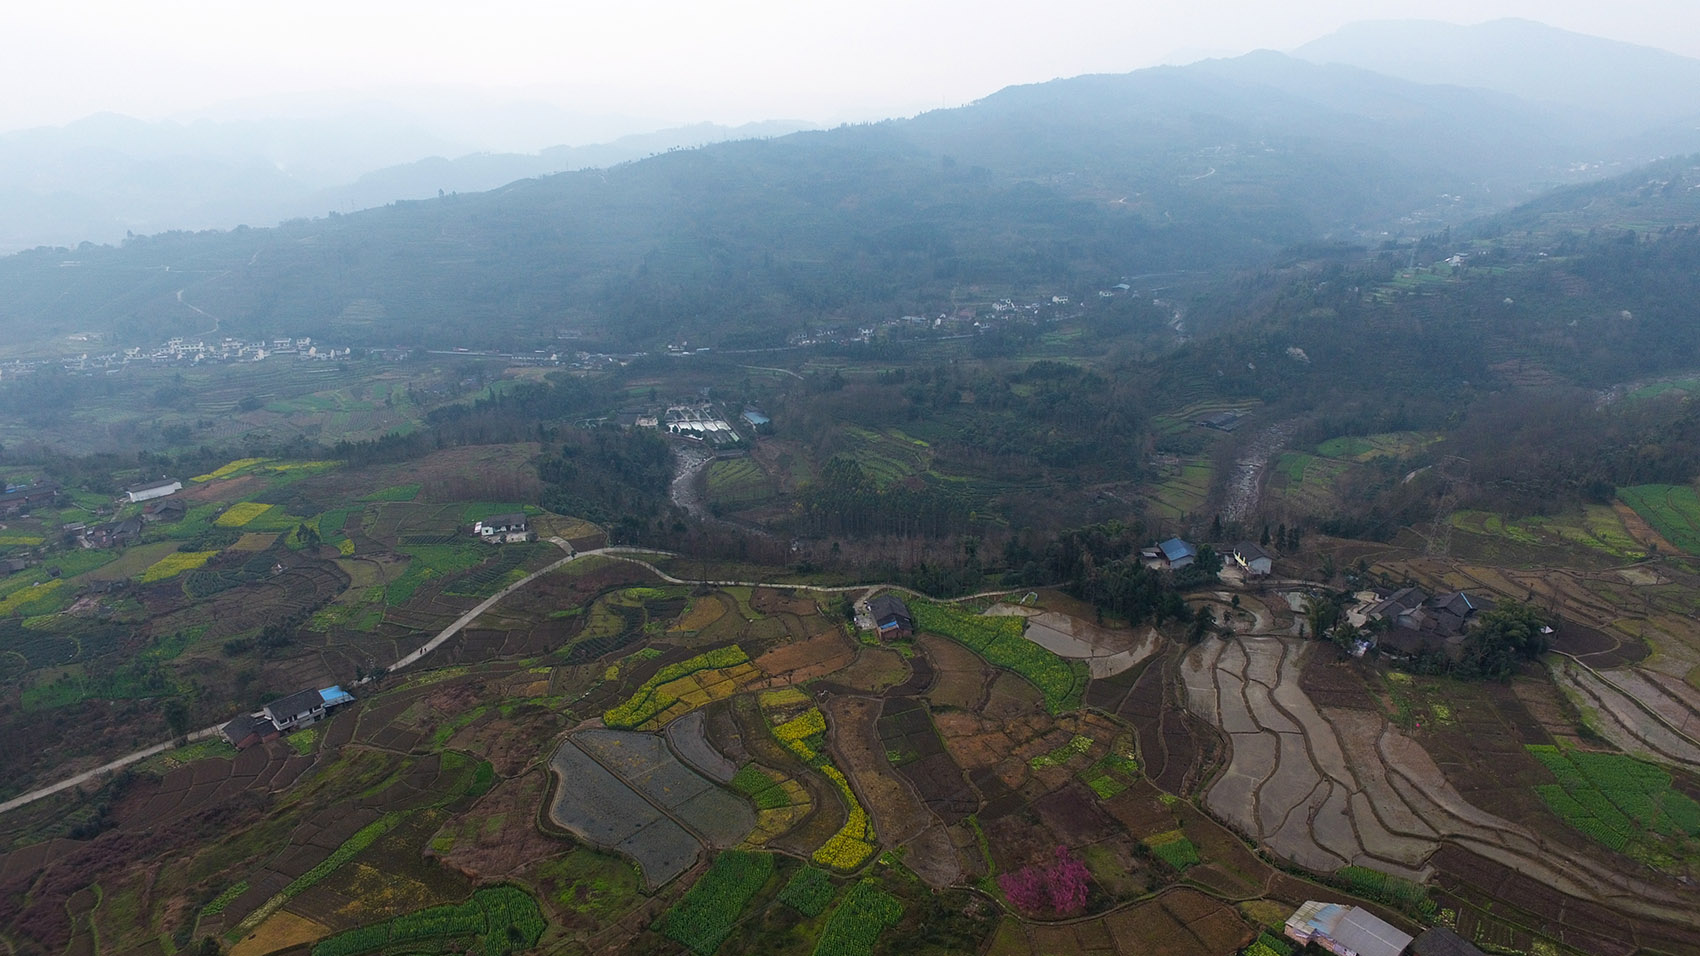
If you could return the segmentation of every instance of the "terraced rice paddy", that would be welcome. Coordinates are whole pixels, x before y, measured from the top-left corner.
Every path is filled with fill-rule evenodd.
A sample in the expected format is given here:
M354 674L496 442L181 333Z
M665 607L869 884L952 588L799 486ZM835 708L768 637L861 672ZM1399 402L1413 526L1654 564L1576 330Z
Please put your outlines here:
M711 505L733 508L746 507L766 502L776 495L778 489L752 457L715 460L708 466L706 479L708 500Z
M1186 461L1173 469L1149 489L1148 505L1153 514L1171 520L1178 520L1194 513L1202 506L1208 494L1213 472L1211 464L1208 460Z
M1602 862L1574 848L1557 845L1532 829L1472 804L1455 789L1427 751L1376 711L1355 706L1318 707L1299 685L1305 655L1319 646L1280 638L1238 638L1227 644L1213 637L1189 653L1182 668L1189 708L1230 736L1232 755L1228 768L1206 794L1208 807L1287 859L1326 873L1352 864L1421 883L1433 872L1432 856L1444 846L1463 848L1581 899L1607 899L1627 911L1680 922L1681 893Z
M592 844L625 854L638 864L648 886L662 885L687 870L697 859L701 846L687 831L638 798L633 790L574 745L566 742L555 754L550 765L560 781L570 781L570 786L561 786L549 811L552 821Z
M659 735L611 730L584 730L573 736L574 741L639 793L717 848L736 845L755 825L754 814L747 803L680 762Z
M1700 694L1688 685L1652 671L1642 671L1634 668L1596 669L1568 660L1554 662L1550 668L1554 681L1582 705L1584 718L1596 732L1629 753L1641 753L1693 770L1700 770L1700 745L1678 728L1690 726L1700 712Z

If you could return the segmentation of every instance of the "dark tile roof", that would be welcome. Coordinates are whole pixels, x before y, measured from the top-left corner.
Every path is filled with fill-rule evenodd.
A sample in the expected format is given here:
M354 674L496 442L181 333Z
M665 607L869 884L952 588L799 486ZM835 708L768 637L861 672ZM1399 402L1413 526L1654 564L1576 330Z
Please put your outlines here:
M869 600L869 611L877 625L895 618L907 626L913 627L913 619L904 602L894 595L884 594Z
M1436 926L1426 930L1415 938L1409 950L1417 956L1484 956L1482 951L1450 929Z
M298 692L267 704L264 709L276 719L291 720L300 715L325 706L323 699L317 688Z
M1258 559L1267 559L1272 560L1272 556L1256 543L1248 541L1242 541L1234 546L1234 553L1249 562Z
M1413 656L1423 652L1440 650L1443 645L1443 636L1433 631L1423 631L1405 627L1394 627L1379 635L1377 639L1378 646L1401 654Z
M1367 613L1369 617L1385 617L1394 616L1417 609L1428 599L1426 593L1415 587L1406 587L1395 592L1369 609Z
M239 745L250 736L257 734L264 736L277 730L271 720L263 715L243 714L225 724L222 730L225 737L232 745Z

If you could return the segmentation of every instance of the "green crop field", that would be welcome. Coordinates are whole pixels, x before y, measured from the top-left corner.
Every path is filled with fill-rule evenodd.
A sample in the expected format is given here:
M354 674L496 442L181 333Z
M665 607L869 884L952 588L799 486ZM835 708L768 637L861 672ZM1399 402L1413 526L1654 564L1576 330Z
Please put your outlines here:
M1345 459L1361 462L1368 461L1378 457L1403 457L1436 440L1437 436L1431 434L1412 432L1390 432L1363 436L1339 436L1320 443L1315 450L1318 455L1328 458Z
M412 483L387 487L373 492L364 496L360 501L375 502L411 502L418 494L422 486L418 483Z
M432 907L338 934L314 945L310 956L351 956L380 950L398 952L478 952L485 956L500 956L532 948L548 927L534 897L513 886L495 886L478 890L468 902Z
M1557 549L1591 551L1615 560L1634 561L1644 556L1645 548L1631 536L1613 509L1602 505L1584 505L1582 513L1507 519L1495 513L1482 511L1458 511L1449 518L1455 529L1534 549Z
M1150 500L1149 505L1153 512L1166 518L1179 519L1196 511L1204 502L1211 482L1212 466L1207 460L1185 462L1176 473L1169 476L1149 490Z
M1674 546L1689 554L1700 554L1700 499L1692 486L1651 484L1627 487L1618 489L1618 496Z
M882 486L898 480L928 471L932 458L930 445L907 434L882 432L850 425L846 432L856 441L851 455L866 474Z
M1201 862L1201 858L1195 845L1178 829L1150 836L1143 841L1153 854L1178 871L1184 870Z
M398 549L411 557L406 571L387 588L386 601L392 606L398 606L410 599L419 586L426 582L476 567L487 559L496 556L498 549L466 538L451 544L425 544L404 546Z
M1653 764L1624 755L1586 752L1548 745L1528 745L1528 749L1557 779L1557 783L1535 787L1545 802L1570 825L1608 847L1657 866L1670 864L1691 850L1693 837L1700 836L1700 804L1673 788L1670 774Z
M1366 867L1351 865L1336 871L1335 877L1347 886L1355 893L1409 910L1425 911L1431 908L1426 887L1420 884Z
M791 878L777 899L806 916L815 917L824 912L835 896L836 890L827 871L813 866L805 866Z
M903 907L897 899L879 887L878 881L867 877L853 886L831 917L814 950L814 956L869 956L886 927L896 924L902 917Z
M700 956L711 956L731 933L736 921L774 872L774 859L771 854L733 850L727 850L717 856L707 872L657 922L662 933Z
M1320 457L1301 452L1286 452L1276 459L1269 491L1304 513L1328 513L1335 505L1334 489L1339 477L1352 466L1350 462L1334 458Z
M749 458L739 458L726 460L716 460L710 464L707 474L707 494L711 504L738 507L759 504L771 499L777 493L773 483L754 460Z
M973 649L993 665L1007 668L1025 678L1042 692L1049 712L1060 713L1079 709L1087 679L1085 662L1065 659L1023 637L1024 618L1004 616L985 616L930 602L912 601L910 606L915 616L917 630L933 632L948 637Z
M1690 378L1686 378L1654 383L1641 387L1629 393L1628 398L1633 399L1646 399L1669 393L1674 391L1692 395L1700 393L1700 379Z

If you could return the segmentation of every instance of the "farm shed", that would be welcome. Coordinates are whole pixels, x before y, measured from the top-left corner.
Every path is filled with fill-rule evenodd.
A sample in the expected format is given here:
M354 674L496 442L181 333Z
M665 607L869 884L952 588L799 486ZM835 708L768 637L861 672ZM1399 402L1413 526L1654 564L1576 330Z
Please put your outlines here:
M1231 410L1219 412L1198 420L1196 424L1202 427L1228 432L1232 432L1240 426L1244 414Z
M1266 576L1272 572L1272 557L1258 544L1247 541L1241 541L1234 546L1233 557L1236 563L1250 576Z
M125 496L129 503L135 503L157 498L168 496L182 489L182 485L180 481L172 479L161 479L155 481L139 483L128 487L125 491Z
M869 601L869 613L882 640L912 636L914 629L914 620L903 601L893 595L879 595Z
M531 540L528 516L522 513L509 513L491 516L474 523L473 532L487 541L510 543Z
M1412 937L1362 908L1318 901L1307 901L1286 921L1283 934L1301 944L1313 943L1338 956L1400 956L1412 942Z

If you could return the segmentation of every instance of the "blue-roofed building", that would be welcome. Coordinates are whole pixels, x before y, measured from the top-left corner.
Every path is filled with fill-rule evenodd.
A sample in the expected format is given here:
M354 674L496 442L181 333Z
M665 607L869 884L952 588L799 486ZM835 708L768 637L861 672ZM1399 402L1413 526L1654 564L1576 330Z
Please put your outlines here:
M752 427L757 428L770 424L770 418L755 408L746 408L741 415L742 419Z
M1158 550L1162 557L1163 562L1170 570L1177 570L1193 563L1197 556L1197 551L1193 546L1176 536L1158 545Z
M1411 944L1413 938L1361 907L1309 900L1286 921L1283 934L1301 944L1313 943L1338 956L1401 956Z

